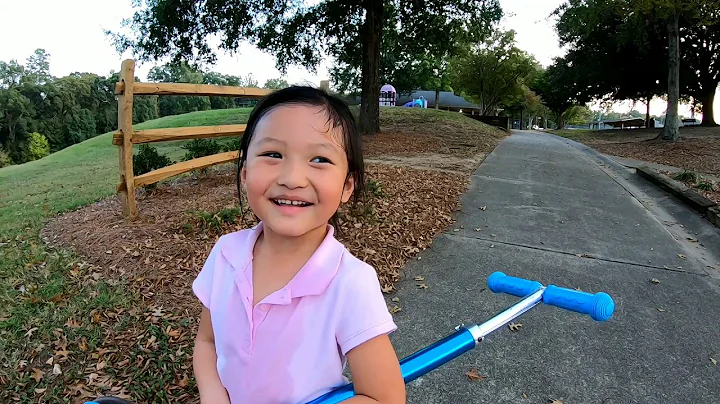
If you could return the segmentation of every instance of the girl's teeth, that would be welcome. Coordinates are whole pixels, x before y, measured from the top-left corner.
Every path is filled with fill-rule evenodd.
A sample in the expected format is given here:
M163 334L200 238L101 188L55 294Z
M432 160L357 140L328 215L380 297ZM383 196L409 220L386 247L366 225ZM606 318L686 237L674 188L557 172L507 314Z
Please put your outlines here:
M292 205L296 206L300 205L303 206L307 204L304 202L299 201L281 200L277 200L278 203L284 205Z

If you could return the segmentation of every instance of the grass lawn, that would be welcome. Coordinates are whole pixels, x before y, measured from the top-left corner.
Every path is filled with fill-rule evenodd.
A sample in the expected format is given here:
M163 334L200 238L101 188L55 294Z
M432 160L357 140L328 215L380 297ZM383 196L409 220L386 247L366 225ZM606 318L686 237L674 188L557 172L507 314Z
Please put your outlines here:
M194 316L180 313L170 313L154 305L152 294L143 294L127 280L104 277L101 268L85 262L71 251L50 247L43 238L42 229L50 218L112 196L119 178L118 148L112 145L112 134L108 133L67 148L40 160L0 169L0 402L30 402L75 403L101 393L130 398L139 402L195 402L191 365L192 339L196 320ZM458 144L473 150L489 147L503 136L493 129L454 112L394 108L381 113L381 126L392 131L437 135L439 154L445 149L456 149ZM199 112L163 118L136 125L138 129L246 123L250 108ZM162 153L177 161L183 157L182 141L152 144ZM468 140L455 136L462 131L477 138L473 144L465 145ZM106 241L93 248L104 248Z

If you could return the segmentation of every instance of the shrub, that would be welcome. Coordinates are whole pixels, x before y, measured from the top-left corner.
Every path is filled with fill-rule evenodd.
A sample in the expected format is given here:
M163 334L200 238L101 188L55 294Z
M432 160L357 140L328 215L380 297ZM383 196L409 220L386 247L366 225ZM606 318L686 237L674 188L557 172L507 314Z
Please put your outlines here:
M14 164L9 154L1 148L0 149L0 168Z
M172 160L166 156L159 154L157 149L147 144L142 144L139 149L139 153L133 156L133 171L135 176L141 175L148 172L173 164Z
M237 223L239 218L242 214L242 210L238 207L234 207L230 208L225 208L216 212L198 211L193 212L193 214L196 224L198 230L221 231L224 225L233 224ZM187 230L193 229L191 224L183 227Z
M679 181L688 182L696 182L698 177L696 173L692 171L683 171L683 172L675 174L673 178Z
M223 145L222 150L228 152L233 151L237 151L240 149L241 137L233 137L232 140L231 140Z
M49 143L46 137L36 132L32 132L30 136L27 147L26 157L28 161L38 160L50 154L50 148Z
M223 146L215 140L211 139L195 139L182 146L183 149L188 150L183 158L185 161L197 158L211 155L219 153L223 151Z
M697 188L704 191L714 191L715 187L714 183L710 181L703 180L698 183Z
M384 193L382 188L382 184L378 181L373 179L370 179L367 186L367 191L369 192L376 197L383 197Z

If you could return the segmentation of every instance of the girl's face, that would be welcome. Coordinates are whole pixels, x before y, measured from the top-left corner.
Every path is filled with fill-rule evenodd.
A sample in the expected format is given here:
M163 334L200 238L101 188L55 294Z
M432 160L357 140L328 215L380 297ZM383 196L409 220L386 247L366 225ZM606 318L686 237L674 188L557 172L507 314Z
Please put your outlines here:
M252 210L263 222L266 227L283 236L296 237L325 226L341 204L348 201L354 189L353 177L348 177L348 164L340 129L331 129L325 108L305 105L281 105L273 109L259 121L248 149L246 162L241 171L241 179Z

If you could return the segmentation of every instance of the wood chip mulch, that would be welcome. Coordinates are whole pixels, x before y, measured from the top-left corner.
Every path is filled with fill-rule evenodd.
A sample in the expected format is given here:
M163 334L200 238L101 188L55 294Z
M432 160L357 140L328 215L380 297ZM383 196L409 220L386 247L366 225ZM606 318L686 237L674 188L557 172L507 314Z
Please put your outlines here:
M709 137L705 138L682 138L676 142L668 142L657 140L623 143L619 144L584 142L603 153L623 157L673 166L716 176L720 176L720 139Z

